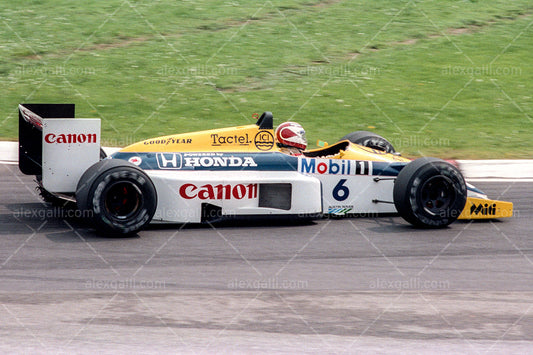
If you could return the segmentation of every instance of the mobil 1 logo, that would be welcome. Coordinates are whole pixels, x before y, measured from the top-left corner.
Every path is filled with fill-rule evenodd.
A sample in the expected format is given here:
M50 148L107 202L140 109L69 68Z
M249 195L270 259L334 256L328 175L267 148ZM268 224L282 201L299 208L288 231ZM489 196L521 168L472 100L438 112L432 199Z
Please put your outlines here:
M299 172L306 174L329 175L372 175L372 161L360 161L344 159L332 159L310 158L299 158Z

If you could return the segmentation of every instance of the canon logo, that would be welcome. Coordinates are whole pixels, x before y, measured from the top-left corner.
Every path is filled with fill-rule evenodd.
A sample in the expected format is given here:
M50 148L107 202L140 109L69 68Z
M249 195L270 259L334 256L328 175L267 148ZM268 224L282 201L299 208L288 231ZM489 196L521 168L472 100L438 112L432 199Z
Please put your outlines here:
M94 133L90 134L58 134L50 133L45 135L44 139L46 143L53 144L53 143L64 144L86 143L90 144L93 143L97 143L97 134Z
M206 184L199 187L194 184L188 183L183 185L179 189L179 194L182 198L189 199L198 198L202 200L208 200L206 199L217 200L242 199L250 199L257 198L258 184L250 184L246 185L242 184L232 185L228 184L224 185L222 184L216 185Z

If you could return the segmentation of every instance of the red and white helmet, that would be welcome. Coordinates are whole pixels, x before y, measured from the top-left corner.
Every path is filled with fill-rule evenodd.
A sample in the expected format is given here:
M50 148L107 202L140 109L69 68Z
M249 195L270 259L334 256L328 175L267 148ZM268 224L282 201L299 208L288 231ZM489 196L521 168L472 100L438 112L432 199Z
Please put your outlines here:
M305 131L301 125L297 123L293 122L284 122L277 127L275 132L277 140L280 144L285 146L294 147L305 150L307 146L307 141Z

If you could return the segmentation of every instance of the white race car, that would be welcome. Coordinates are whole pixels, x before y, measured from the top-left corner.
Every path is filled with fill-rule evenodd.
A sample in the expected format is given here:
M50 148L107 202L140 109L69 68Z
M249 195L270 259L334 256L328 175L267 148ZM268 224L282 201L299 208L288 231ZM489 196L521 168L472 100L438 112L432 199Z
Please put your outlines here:
M19 168L23 173L36 176L42 195L48 200L64 200L76 202L78 208L87 212L96 230L108 234L134 234L150 222L191 223L211 222L230 217L289 216L296 218L314 218L324 215L340 216L397 213L413 225L431 228L447 226L457 219L512 217L512 203L487 199L486 194L466 183L459 169L444 160L424 157L412 161L398 155L387 140L371 132L352 132L335 144L294 156L283 153L278 147L274 138L272 113L266 111L255 124L228 128L170 135L146 140L130 145L106 157L100 146L100 119L74 119L74 104L20 104L19 109Z

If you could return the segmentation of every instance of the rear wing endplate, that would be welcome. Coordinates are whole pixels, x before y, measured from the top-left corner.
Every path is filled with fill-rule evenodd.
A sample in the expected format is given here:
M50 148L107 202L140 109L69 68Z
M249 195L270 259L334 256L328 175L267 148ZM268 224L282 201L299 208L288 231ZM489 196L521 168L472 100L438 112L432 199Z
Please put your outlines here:
M20 104L19 109L19 168L23 174L41 176L43 186L48 192L71 193L75 191L79 179L85 170L100 159L100 119L74 119L74 112L75 108L74 104Z
M42 134L43 118L50 119L61 117L62 118L75 118L75 104L19 104L19 168L21 172L27 175L42 175L42 142L43 138Z

